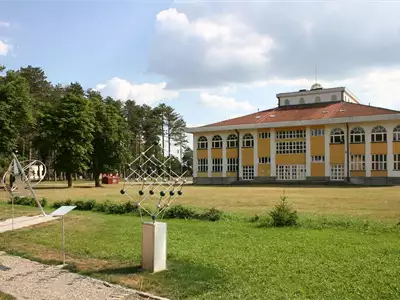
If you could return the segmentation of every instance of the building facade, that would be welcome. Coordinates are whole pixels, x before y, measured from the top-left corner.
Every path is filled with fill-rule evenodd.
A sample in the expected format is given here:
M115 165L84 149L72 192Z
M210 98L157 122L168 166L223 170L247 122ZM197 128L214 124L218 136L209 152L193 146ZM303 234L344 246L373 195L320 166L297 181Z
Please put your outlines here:
M285 181L301 181L320 182L345 181L357 184L400 184L400 112L388 109L361 104L357 98L347 89L343 87L323 89L319 84L314 84L310 90L301 90L297 92L277 94L278 105L274 108L204 126L186 129L193 134L193 175L195 184L228 184L244 181L262 182Z

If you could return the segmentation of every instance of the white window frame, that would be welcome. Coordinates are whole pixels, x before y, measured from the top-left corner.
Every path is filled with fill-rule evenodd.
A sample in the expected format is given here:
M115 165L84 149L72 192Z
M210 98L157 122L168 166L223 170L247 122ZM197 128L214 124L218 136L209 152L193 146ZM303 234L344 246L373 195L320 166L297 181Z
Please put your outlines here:
M393 154L394 159L393 160L394 163L393 168L396 171L400 171L400 154Z
M372 154L371 157L372 155L371 164L372 162L371 170L376 171L387 171L387 154Z
M330 143L333 144L343 144L344 142L344 133L343 129L339 128L334 128L331 132L330 139Z
M227 172L237 172L238 166L238 158L227 158Z
M365 171L365 155L363 154L351 154L350 157L350 170L353 171Z
M277 180L292 180L296 181L301 180L306 180L306 166L304 165L277 165L276 167L277 173Z
M331 164L330 176L330 180L335 181L343 181L345 178L344 165L342 164Z
M259 164L270 164L271 160L271 158L269 157L259 157Z
M265 139L270 138L270 132L259 132L259 139Z
M314 136L324 136L325 134L325 130L323 129L312 129L311 131L311 135Z
M299 104L305 104L305 100L303 97L301 99L300 97Z
M206 158L200 158L202 159L198 159L198 163L197 168L198 172L208 172L208 159Z
M325 161L325 156L313 156L311 157L312 163L324 163Z
M223 146L223 140L221 136L219 135L215 135L212 139L212 148L217 149L221 149Z
M393 141L400 141L400 125L397 125L393 130Z
M242 166L242 179L245 180L253 180L254 178L254 166Z
M296 130L282 131L278 131L276 135L276 139L278 140L283 139L294 139L305 138L306 134L306 131L302 129L300 130Z
M252 134L248 133L247 133L243 136L242 141L242 147L245 148L250 148L254 147L254 138Z
M359 127L356 127L352 129L350 133L350 143L357 144L364 144L365 142L365 132L363 128Z
M371 142L386 142L387 140L387 133L386 128L380 125L378 125L372 129L371 136Z
M222 172L223 170L223 159L221 158L213 158L212 161L212 172Z
M276 154L302 154L306 153L306 141L282 141L276 143Z
M197 145L198 149L207 149L208 147L208 142L207 137L203 136L201 136L198 138Z
M237 148L238 143L238 139L237 135L233 134L230 134L227 139L227 148Z

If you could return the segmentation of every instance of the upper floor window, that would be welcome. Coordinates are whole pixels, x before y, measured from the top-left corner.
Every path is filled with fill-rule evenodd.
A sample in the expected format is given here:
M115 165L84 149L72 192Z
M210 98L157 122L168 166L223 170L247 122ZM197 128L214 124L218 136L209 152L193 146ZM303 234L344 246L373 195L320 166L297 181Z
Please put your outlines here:
M353 129L352 130L350 134L350 142L353 143L364 143L365 141L365 133L362 127L357 127Z
M300 103L301 104L305 104L305 99L304 98L300 98L299 104Z
M245 147L254 147L254 139L252 134L248 133L244 135L242 139L242 146Z
M393 141L400 141L400 125L398 125L394 128L393 133Z
M343 130L339 128L336 128L331 131L331 143L336 144L340 144L344 143L344 132Z
M337 101L337 95L332 95L331 97L331 101Z
M318 96L316 97L315 98L315 103L320 103L321 102L321 98Z
M237 135L233 134L230 134L227 139L227 148L236 148L238 143L238 139Z
M261 139L265 139L270 138L270 132L259 132L259 138Z
M324 133L324 129L312 129L311 131L311 135L314 136L324 136L325 132Z
M285 105L290 105L290 101L287 99L285 99L284 104Z
M222 136L217 135L212 138L212 148L222 148L223 141L221 137Z
M371 138L371 142L386 142L387 138L387 136L386 129L382 126L379 125L375 127L372 130Z
M207 149L208 147L208 142L206 137L205 136L201 136L200 138L199 136L198 143L198 149Z

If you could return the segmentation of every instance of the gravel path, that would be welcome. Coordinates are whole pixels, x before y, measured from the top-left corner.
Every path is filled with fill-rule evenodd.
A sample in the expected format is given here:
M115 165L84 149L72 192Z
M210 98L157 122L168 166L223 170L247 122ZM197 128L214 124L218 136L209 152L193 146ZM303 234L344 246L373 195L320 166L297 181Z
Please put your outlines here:
M20 300L26 299L33 300L115 300L119 299L130 300L157 299L164 299L119 286L107 283L106 282L72 273L62 269L58 266L51 266L28 260L20 257L10 256L3 252L0 252L0 290L13 296Z

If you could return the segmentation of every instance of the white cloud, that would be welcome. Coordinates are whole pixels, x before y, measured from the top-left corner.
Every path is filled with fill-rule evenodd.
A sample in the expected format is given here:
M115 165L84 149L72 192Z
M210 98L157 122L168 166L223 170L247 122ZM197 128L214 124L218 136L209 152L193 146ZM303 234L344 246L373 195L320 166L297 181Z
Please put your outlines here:
M0 40L0 56L3 55L1 56L6 56L8 53L11 47L11 46Z
M0 27L8 27L6 28L10 27L11 24L9 22L1 21L0 22Z
M224 110L245 111L250 111L256 109L247 101L239 101L234 98L215 95L210 94L205 92L204 92L200 94L200 103L208 107L226 109Z
M105 96L110 96L122 100L126 100L130 99L134 100L139 104L146 104L150 105L157 101L168 100L175 98L179 96L179 92L176 91L166 90L166 83L161 83L153 84L151 83L135 84L123 79L115 77L102 84L98 84L95 88Z

